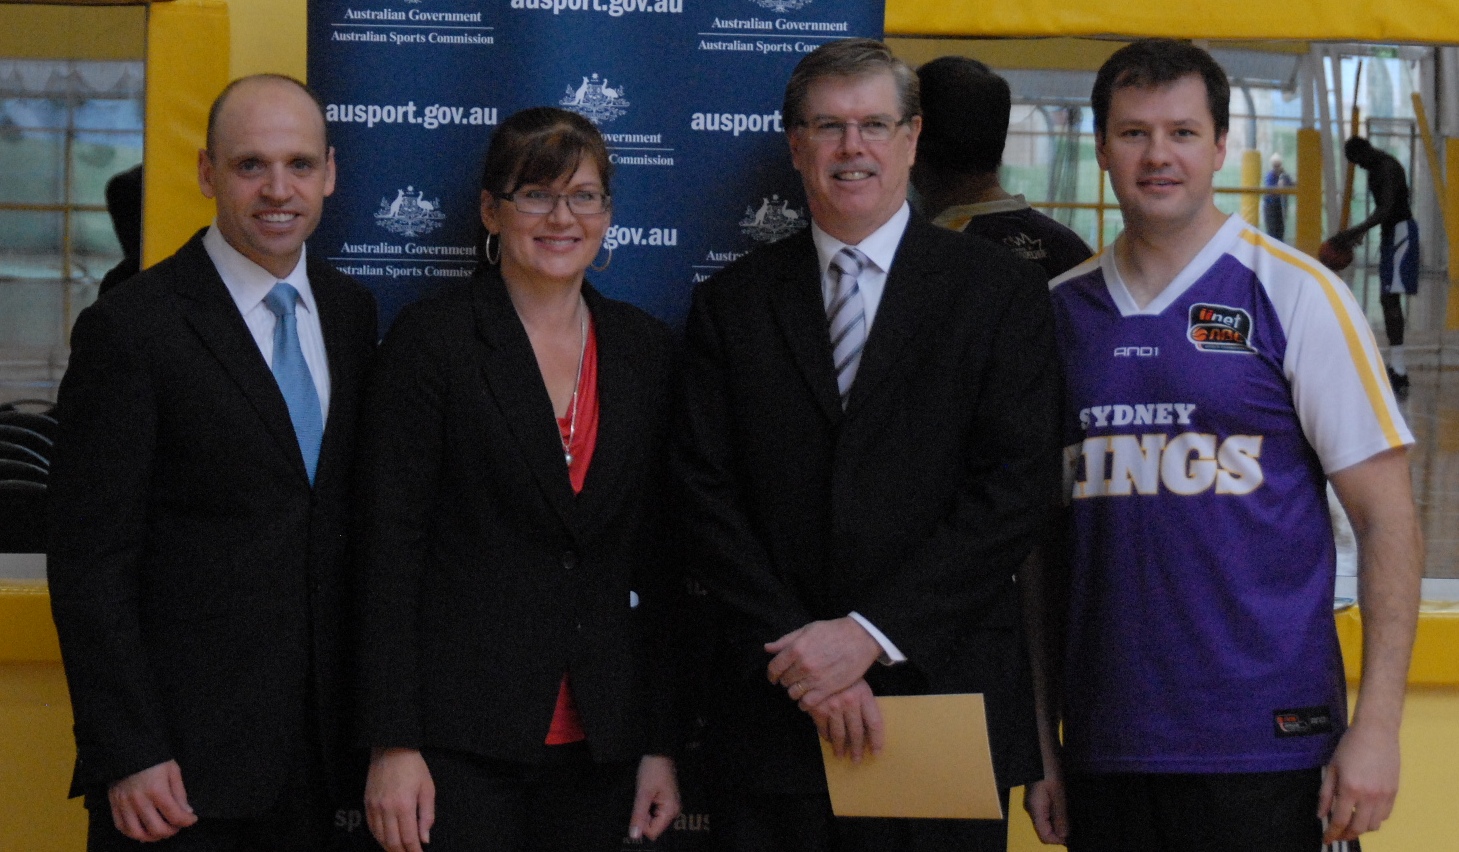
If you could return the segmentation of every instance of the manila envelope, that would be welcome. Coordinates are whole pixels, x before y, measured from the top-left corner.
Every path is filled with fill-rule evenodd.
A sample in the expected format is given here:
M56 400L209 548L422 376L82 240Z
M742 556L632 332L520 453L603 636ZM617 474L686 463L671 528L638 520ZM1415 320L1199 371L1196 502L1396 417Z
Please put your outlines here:
M853 763L849 756L837 758L828 743L821 741L823 761L835 816L852 817L1002 819L1003 815L992 766L982 694L951 695L893 696L875 698L884 720L886 744L880 755L864 755L861 764Z

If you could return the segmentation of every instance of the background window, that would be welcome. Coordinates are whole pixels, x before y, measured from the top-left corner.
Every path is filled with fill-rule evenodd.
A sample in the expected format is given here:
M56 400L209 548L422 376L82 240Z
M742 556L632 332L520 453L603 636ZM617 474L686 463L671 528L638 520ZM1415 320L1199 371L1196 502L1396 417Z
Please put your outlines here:
M124 256L106 209L105 188L110 178L141 163L143 143L143 63L131 61L0 59L0 194L0 402L21 398L53 398L65 361L66 334L77 312L94 300L98 282Z

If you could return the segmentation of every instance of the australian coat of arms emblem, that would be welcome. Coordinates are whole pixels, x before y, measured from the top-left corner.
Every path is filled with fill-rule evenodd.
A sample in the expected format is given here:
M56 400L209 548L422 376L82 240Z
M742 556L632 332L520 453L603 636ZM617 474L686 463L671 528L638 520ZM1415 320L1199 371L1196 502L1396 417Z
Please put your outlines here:
M758 6L777 13L781 13L799 10L809 5L813 0L751 0Z
M380 208L374 215L377 224L394 234L407 237L417 237L431 232L439 228L446 217L439 209L440 205L439 199L432 201L426 200L424 190L416 191L412 185L403 190L397 190L397 196L393 201L382 198Z
M782 199L777 193L768 198L764 198L758 207L751 205L746 207L745 216L739 223L742 232L759 242L771 243L790 235L805 227L807 223L803 210L791 208L788 200Z
M601 124L612 121L623 115L630 104L624 97L624 87L621 83L615 88L609 86L608 80L595 73L588 77L583 77L580 85L567 87L565 97L558 102L561 106L583 115L596 124Z

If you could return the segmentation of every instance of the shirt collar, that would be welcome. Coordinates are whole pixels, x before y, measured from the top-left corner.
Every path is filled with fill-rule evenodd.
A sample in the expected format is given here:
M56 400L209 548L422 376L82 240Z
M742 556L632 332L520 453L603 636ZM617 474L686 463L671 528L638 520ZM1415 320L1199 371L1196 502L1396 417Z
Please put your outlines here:
M279 279L242 254L225 240L214 221L203 237L204 247L241 314L245 315L257 308L273 287L281 281L291 284L299 292L301 306L312 315L318 313L306 272L307 246L302 246L299 261L287 277Z
M884 274L889 271L897 249L910 218L910 206L905 201L890 219L855 246L860 251ZM844 243L826 233L812 220L811 227L813 241L817 251L820 271L824 278L835 255L850 244Z
M951 206L940 213L932 220L934 225L958 231L962 230L972 218L983 215L1024 210L1030 207L1024 195L1018 194L1010 198L972 204Z

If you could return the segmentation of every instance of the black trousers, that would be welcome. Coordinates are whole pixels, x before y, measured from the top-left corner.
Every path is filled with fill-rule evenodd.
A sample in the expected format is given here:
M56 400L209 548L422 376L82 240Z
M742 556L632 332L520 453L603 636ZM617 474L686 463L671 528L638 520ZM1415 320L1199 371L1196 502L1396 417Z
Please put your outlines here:
M1320 849L1323 830L1317 814L1322 769L1282 772L1190 774L1119 774L1071 775L1066 782L1070 823L1069 852L1314 852Z
M718 852L1005 852L1007 844L1007 821L996 820L835 818L828 796L772 796L716 791L711 794L711 847ZM1000 792L1006 814L1008 791Z
M547 747L548 759L542 764L533 766L490 759L448 750L428 748L422 750L436 789L436 815L429 852L618 852L628 831L636 785L637 763L594 764L585 744Z

